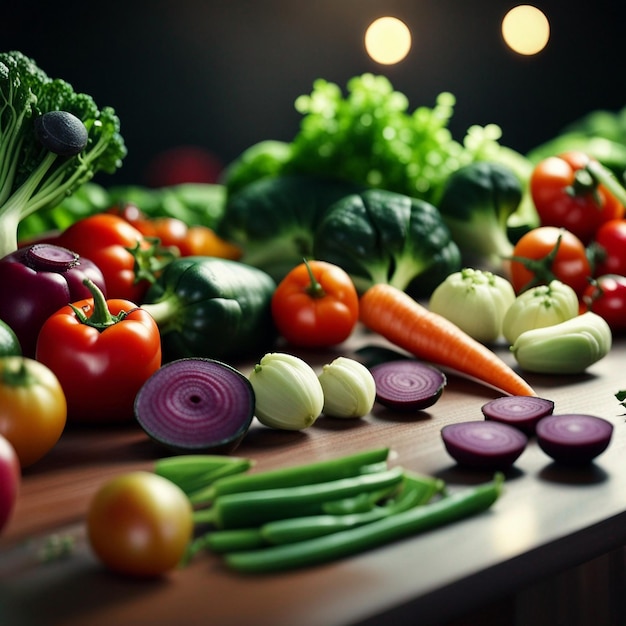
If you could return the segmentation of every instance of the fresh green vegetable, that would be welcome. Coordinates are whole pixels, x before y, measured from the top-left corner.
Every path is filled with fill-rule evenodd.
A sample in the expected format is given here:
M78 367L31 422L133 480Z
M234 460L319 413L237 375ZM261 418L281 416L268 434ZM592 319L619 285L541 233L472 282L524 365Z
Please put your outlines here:
M320 218L331 204L356 190L357 186L323 180L310 176L283 176L276 178L266 178L252 183L230 197L222 219L217 227L218 235L237 245L244 251L240 261L267 271L278 283L294 267L302 263L302 259L312 257L314 233Z
M362 292L373 284L381 283L389 284L401 290L422 291L428 293L451 272L460 269L460 253L437 209L430 203L386 190L371 189L358 194L348 195L331 206L321 220L316 231L313 252L315 257L340 266L350 274L358 290Z
M220 529L244 528L287 517L296 517L323 513L323 504L328 501L342 498L399 484L403 481L404 470L398 466L387 470L313 484L222 495L217 497L210 508L198 510L193 514L196 522L210 522Z
M509 219L519 208L524 196L523 182L511 168L498 162L481 161L471 163L451 173L445 182L441 199L437 205L447 226L450 230L453 239L459 247L464 264L496 270L502 267L503 258L512 255L513 245L509 237L508 225ZM532 213L526 223L528 229L540 225L536 213Z
M271 572L309 566L345 557L448 524L488 510L498 499L502 491L503 475L498 472L493 481L460 491L429 504L416 507L364 525L312 539L281 545L230 553L225 555L225 563L234 570L251 573Z
M373 376L367 368L356 360L341 356L323 366L322 371L318 376L324 394L323 413L328 416L343 418L354 418L363 417L372 410L376 397L376 386Z
M280 176L284 166L291 156L291 144L286 142L274 140L263 140L249 147L227 166L221 175L221 181L226 187L230 196L247 185L261 178Z
M0 319L0 357L9 356L20 356L22 353L21 345L16 334L10 326Z
M244 493L259 490L298 486L339 479L358 475L363 473L363 469L378 463L386 463L389 453L389 448L382 447L358 452L338 458L334 458L298 465L292 467L231 476L220 479L210 486L202 495L198 494L193 500L194 504L213 501L216 497L233 493Z
M303 115L300 130L292 142L292 154L284 169L293 172L327 176L371 187L382 188L437 203L443 183L453 171L474 160L488 158L499 153L500 128L493 124L486 127L472 126L461 142L455 141L449 128L456 102L452 94L445 92L438 95L434 107L421 106L411 112L407 95L395 90L387 77L366 73L349 79L345 96L338 85L322 79L315 80L311 94L299 96L295 104L297 111Z
M271 343L275 335L270 311L271 298L276 285L269 275L258 269L236 261L211 257L185 257L176 259L168 264L146 294L142 308L152 315L160 328L164 360L168 361L186 357L205 357L217 359L227 358L253 352Z
M557 280L552 280L546 285L539 285L523 292L517 296L506 312L503 322L503 334L509 343L513 344L524 331L555 325L577 316L579 312L579 302L576 292L568 285Z
M229 475L235 475L246 471L252 467L253 463L250 459L220 455L183 454L159 459L155 462L154 472L176 484L188 495L210 485L218 478Z
M328 514L288 518L272 521L262 525L260 531L262 537L269 543L276 544L291 543L337 532L372 522L427 503L438 493L442 492L445 484L441 480L426 476L421 476L405 471L402 485L395 496L365 512L340 515L332 515Z
M30 214L55 206L92 178L99 170L113 174L121 165L126 149L120 130L119 120L111 106L99 109L91 96L75 92L70 84L60 79L51 79L34 61L18 51L0 53L0 258L17 249L17 235L20 222ZM71 124L57 124L59 113L66 120L72 120ZM47 117L49 113L56 117L54 121Z
M511 350L520 366L527 371L552 374L576 374L581 373L608 354L612 343L611 329L603 318L593 312L587 312L558 324L526 331L519 335L512 346Z
M291 354L275 352L265 354L255 366L248 377L255 394L255 415L262 424L274 428L286 430L300 430L310 427L321 414L324 402L324 393L315 371L303 359Z
M509 308L515 301L515 292L510 282L501 276L482 270L464 267L461 271L450 274L435 290L431 296L428 307L433 312L441 315L451 321L473 338L483 343L492 343L501 337L503 328L503 320Z

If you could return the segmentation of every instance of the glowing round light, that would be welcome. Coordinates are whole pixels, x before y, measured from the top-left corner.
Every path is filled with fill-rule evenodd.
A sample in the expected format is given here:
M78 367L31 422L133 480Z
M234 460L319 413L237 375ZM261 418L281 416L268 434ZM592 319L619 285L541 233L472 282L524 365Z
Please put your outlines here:
M405 23L398 19L393 17L381 17L372 22L366 30L364 42L366 51L373 60L379 63L388 65L397 63L405 58L410 50L411 46L411 34L409 29Z
M548 20L543 12L531 5L519 5L510 10L505 16L502 22L502 35L506 44L514 51L523 55L533 55L544 49L548 42L550 34L550 28Z

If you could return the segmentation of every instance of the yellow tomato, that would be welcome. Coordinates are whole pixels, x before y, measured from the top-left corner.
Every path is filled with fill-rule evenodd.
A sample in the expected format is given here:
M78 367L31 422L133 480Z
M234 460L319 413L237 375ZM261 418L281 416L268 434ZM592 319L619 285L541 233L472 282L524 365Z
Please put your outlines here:
M172 569L180 562L184 555L193 532L192 506L183 491L171 481L147 471L133 471L118 476L105 483L94 495L89 506L87 521L88 538L93 551L103 564L115 572L138 577L153 577L163 574Z
M67 415L66 399L62 388L56 376L48 367L33 359L16 356L0 357L0 432L14 447L22 468L29 466L39 460L52 449L59 439L65 427Z

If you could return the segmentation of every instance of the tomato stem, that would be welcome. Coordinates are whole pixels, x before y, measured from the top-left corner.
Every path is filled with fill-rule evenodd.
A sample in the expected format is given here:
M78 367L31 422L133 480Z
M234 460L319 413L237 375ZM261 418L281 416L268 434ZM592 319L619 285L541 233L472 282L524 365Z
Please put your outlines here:
M306 291L312 298L322 298L326 295L325 291L320 283L315 276L307 260L305 259L303 260L308 272L310 280L310 284L307 286Z
M111 326L123 320L129 313L122 310L116 315L111 314L108 307L107 302L103 293L94 282L87 278L84 278L83 283L89 290L92 294L94 303L92 314L88 317L83 310L70 303L69 306L71 307L79 321L83 324L87 325L102 331Z
M597 161L592 160L586 165L586 169L594 180L608 189L618 200L622 205L626 206L626 189L622 186L614 175L605 167Z
M523 286L519 293L521 293L541 284L548 284L557 278L552 271L552 267L560 246L562 238L561 232L558 236L554 246L546 255L538 259L533 259L525 257L516 256L506 257L507 260L521 263L527 270L533 274L532 279L527 284Z
M6 361L6 365L2 369L2 383L10 387L25 387L36 382L36 381L32 373L28 370L25 358L18 358L14 363L20 362L16 367L12 366L14 362L11 358Z

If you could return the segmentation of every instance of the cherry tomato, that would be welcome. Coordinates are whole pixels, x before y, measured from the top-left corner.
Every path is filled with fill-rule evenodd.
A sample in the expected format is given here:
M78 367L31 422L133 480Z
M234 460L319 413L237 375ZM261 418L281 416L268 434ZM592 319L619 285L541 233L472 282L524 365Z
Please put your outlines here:
M530 177L530 191L542 225L562 227L570 231L586 244L592 239L600 225L609 220L624 217L624 206L604 185L600 184L587 168L587 164L591 161L590 157L581 152L572 151L545 159L536 165Z
M67 404L63 389L56 375L45 365L33 359L16 356L0 358L0 435L4 436L15 449L22 468L32 465L50 451L58 441L65 428L67 415Z
M291 344L306 347L319 347L336 345L348 338L358 321L358 294L350 276L340 267L327 262L317 261L309 261L301 264L292 269L279 284L274 293L271 304L273 319L280 334Z
M532 230L521 237L514 247L513 259L510 264L511 281L517 294L535 284L548 284L551 280L556 279L572 287L580 298L588 285L591 269L584 245L575 235L564 229L548 226L543 226Z
M626 276L606 274L598 277L589 285L584 294L583 299L586 310L590 310L604 318L614 332L621 332L626 330Z
M8 440L4 437L0 436L0 533L10 519L18 496L21 480L21 469L19 459L14 448Z
M606 222L598 229L593 244L599 248L595 268L595 275L598 276L606 274L615 274L626 276L626 219L619 219Z
M184 492L172 482L158 475L145 471L133 471L114 477L101 486L91 499L87 515L87 532L89 542L95 554L106 567L115 572L138 577L154 577L165 573L176 567L184 555L193 532L192 507Z

